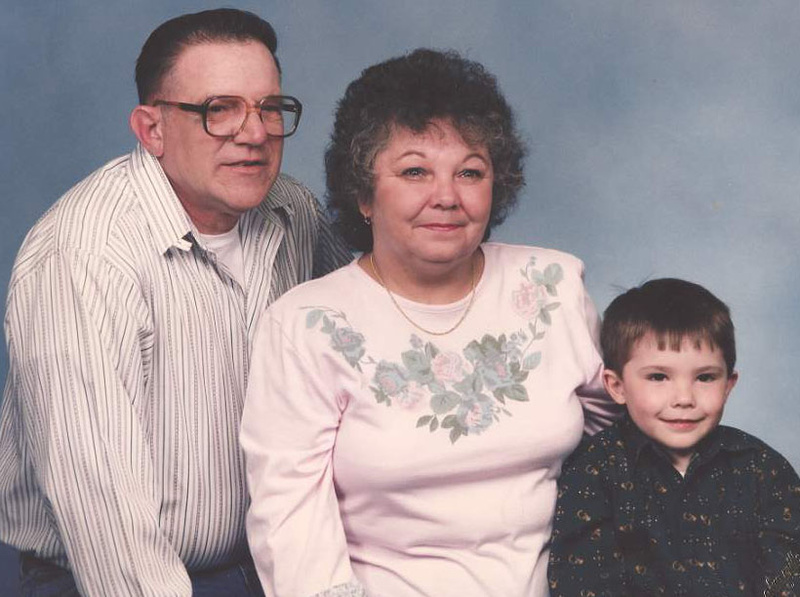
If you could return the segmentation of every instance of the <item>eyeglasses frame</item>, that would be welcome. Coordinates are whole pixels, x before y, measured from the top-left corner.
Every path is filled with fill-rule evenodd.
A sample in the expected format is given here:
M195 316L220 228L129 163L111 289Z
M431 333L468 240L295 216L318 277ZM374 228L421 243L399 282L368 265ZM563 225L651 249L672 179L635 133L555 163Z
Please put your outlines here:
M172 106L184 111L197 113L201 114L204 131L210 136L217 138L232 138L239 134L244 128L250 113L256 113L263 124L262 107L267 100L288 100L295 105L285 104L289 110L280 110L295 114L292 130L282 135L276 135L268 132L269 137L288 138L297 131L302 113L302 103L296 97L287 95L279 95L267 96L254 104L249 103L245 97L230 95L210 96L201 104L196 104L158 99L154 100L151 105L155 107L161 105ZM245 103L246 113L241 125L235 133L227 135L214 135L208 129L207 117L209 105L214 101L219 99L240 99Z

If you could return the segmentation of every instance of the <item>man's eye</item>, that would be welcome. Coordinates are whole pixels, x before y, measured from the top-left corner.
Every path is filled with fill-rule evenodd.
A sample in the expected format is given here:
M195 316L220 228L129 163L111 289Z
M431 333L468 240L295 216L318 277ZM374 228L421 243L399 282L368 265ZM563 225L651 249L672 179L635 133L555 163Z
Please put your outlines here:
M231 113L237 110L237 105L233 103L225 101L214 101L208 105L207 110L209 114L220 115Z
M664 381L668 378L665 374L661 373L651 373L647 375L647 380L657 382Z
M282 104L278 103L272 103L266 102L261 104L260 108L263 113L280 113L284 110Z

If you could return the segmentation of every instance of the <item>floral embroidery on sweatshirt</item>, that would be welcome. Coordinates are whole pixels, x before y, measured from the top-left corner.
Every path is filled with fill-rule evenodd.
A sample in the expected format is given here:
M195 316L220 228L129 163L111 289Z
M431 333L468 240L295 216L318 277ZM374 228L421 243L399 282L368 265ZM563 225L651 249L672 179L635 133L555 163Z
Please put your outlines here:
M323 307L307 307L306 326L310 330L321 323L320 331L330 336L330 346L344 357L351 366L360 371L367 367L374 367L370 388L378 403L408 409L416 409L425 404L428 412L417 419L416 426L434 432L446 432L453 444L462 437L480 435L504 416L512 416L511 403L529 401L529 395L524 383L528 376L541 363L542 354L535 346L541 341L552 321L550 314L561 306L556 300L558 284L563 280L563 270L559 264L550 264L542 272L536 268L536 261L533 255L520 271L522 280L510 298L510 306L528 324L511 334L485 335L468 343L460 353L440 350L433 341L424 342L416 333L409 338L410 349L401 353L399 362L383 360L377 361L367 354L364 335L352 328L343 312Z

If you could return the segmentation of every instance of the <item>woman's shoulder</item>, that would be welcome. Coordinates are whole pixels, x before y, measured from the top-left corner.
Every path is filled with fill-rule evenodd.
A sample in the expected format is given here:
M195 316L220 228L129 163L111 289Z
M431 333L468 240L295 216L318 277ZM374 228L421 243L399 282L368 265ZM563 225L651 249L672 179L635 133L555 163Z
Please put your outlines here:
M282 318L310 304L320 303L340 302L343 296L353 292L361 285L363 276L355 260L350 263L319 278L307 281L292 288L280 297L268 307L267 311L273 317Z
M482 245L487 261L501 268L523 268L536 266L542 268L550 267L560 269L562 273L566 275L582 277L584 268L583 261L574 255L560 250L528 245L489 242Z

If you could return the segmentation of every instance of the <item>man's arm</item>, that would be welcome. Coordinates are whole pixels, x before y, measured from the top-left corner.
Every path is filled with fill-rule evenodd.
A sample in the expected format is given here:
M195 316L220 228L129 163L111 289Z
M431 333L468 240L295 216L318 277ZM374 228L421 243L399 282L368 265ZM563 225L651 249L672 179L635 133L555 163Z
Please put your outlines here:
M147 383L141 343L147 324L147 311L137 284L95 256L55 253L21 278L15 280L10 288L6 321L11 371L6 396L17 402L21 428L23 465L34 472L35 487L29 491L40 492L52 511L46 523L55 527L64 547L79 590L86 595L191 595L190 580L175 550L159 528L159 504L151 451L135 406ZM14 508L13 500L8 500L2 508Z
M575 597L581 595L594 595L598 597L629 597L624 585L622 561L616 541L612 505L605 466L606 457L597 443L590 440L579 447L574 455L565 463L559 482L559 494L556 509L548 572L551 593L551 597Z

